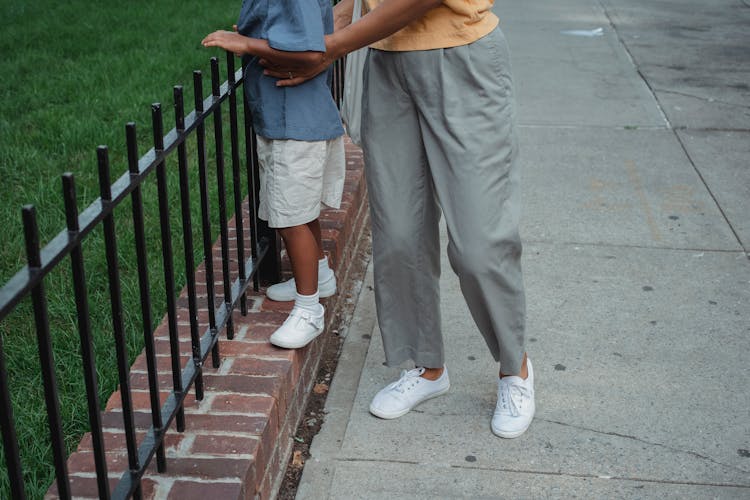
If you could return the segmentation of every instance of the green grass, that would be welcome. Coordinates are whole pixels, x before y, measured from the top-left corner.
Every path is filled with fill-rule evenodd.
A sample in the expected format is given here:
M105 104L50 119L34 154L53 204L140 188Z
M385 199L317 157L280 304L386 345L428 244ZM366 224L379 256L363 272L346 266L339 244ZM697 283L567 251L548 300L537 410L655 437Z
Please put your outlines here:
M204 70L204 92L210 91L209 57L219 56L225 80L224 53L203 49L198 42L212 29L229 27L234 22L241 2L224 0L205 2L189 0L134 1L123 3L70 0L66 2L5 0L0 3L0 163L0 175L5 187L0 192L0 216L5 237L0 249L0 285L16 273L25 263L20 208L27 202L36 206L42 242L47 242L65 227L60 175L71 170L76 176L79 210L85 208L99 196L95 146L106 143L110 148L113 181L126 171L124 123L137 121L140 154L151 148L150 103L163 102L165 131L173 127L172 85L184 84L186 110L192 109L192 70ZM0 324L23 463L25 484L29 498L42 498L54 477L30 299L26 299ZM66 260L45 280L66 445L70 453L88 427L76 318L69 264ZM85 242L84 251L101 402L105 403L117 385L102 229L98 229ZM140 307L130 204L124 202L115 212L128 349L131 360L142 350ZM144 185L148 249L154 320L159 321L165 309L155 178ZM179 292L184 275L176 157L168 163L172 233ZM190 159L196 257L200 257L200 242L196 160L193 154ZM0 455L0 498L10 498L4 458ZM213 216L216 220L215 183L214 188Z

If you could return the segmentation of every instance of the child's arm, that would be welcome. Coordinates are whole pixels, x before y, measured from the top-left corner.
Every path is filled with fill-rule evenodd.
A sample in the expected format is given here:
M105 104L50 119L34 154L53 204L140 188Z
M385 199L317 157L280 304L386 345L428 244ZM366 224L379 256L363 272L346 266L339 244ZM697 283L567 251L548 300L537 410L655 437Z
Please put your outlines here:
M264 58L269 58L275 61L283 62L285 66L295 67L311 65L320 59L320 53L312 51L297 52L281 51L270 47L268 41L244 36L236 32L218 30L208 35L203 39L202 44L205 47L219 47L232 52L240 56L247 54Z

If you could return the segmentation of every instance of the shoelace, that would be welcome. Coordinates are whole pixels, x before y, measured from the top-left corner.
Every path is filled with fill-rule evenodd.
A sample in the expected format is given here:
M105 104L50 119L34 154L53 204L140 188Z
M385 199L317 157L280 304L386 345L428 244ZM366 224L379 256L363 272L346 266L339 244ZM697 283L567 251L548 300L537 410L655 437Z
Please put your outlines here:
M501 408L510 413L511 416L515 417L519 415L524 399L531 397L529 389L522 385L507 383L501 383L499 390L499 399Z
M407 370L401 371L401 377L395 382L391 385L391 389L395 390L403 394L407 388L410 388L414 383L418 381L419 377L424 373L425 369L421 367L405 371Z
M289 320L296 319L298 325L301 321L304 321L315 326L317 326L311 313L297 308L294 308L289 315Z

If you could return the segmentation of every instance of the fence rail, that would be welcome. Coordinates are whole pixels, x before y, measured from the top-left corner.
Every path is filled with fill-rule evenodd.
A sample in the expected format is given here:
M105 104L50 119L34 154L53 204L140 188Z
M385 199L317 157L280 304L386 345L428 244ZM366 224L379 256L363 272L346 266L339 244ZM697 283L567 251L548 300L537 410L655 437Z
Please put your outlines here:
M228 340L233 338L232 312L237 308L247 314L246 292L251 284L257 291L260 279L272 281L279 277L280 263L276 233L258 218L259 169L250 113L243 98L244 123L240 131L237 94L243 83L242 70L235 70L234 54L227 53L227 81L221 84L218 59L211 59L211 94L204 98L202 72L194 72L195 109L185 116L182 86L174 87L175 126L165 135L161 104L152 104L153 147L139 158L135 123L126 124L126 135L128 171L111 184L109 155L106 145L97 149L100 197L83 211L78 211L74 176L67 172L62 178L66 228L41 249L35 209L31 205L22 208L27 264L0 289L0 322L24 299L31 296L59 498L71 498L62 429L44 279L69 257L77 310L77 320L99 498L141 498L140 480L155 455L159 473L168 468L163 445L166 431L175 420L178 433L185 429L184 399L194 386L197 400L203 399L202 368L210 353L213 367L219 367L219 333L226 331ZM102 427L82 244L99 226L103 228L107 265L114 349L116 353L128 463L128 469L110 492ZM114 211L127 199L131 200L141 310L151 409L151 428L137 444L124 325ZM171 392L163 405L160 401L144 220L142 184L152 176L156 176L172 376ZM176 304L177 295L166 168L175 151L177 156L185 272L190 323L191 359L181 367ZM0 335L0 423L12 498L26 499L3 346ZM197 319L198 307L190 197L187 140L194 135L196 142L203 256L205 271L208 326L202 331ZM218 206L213 208L209 197L207 150L207 122L212 118ZM222 269L213 269L211 209L218 208ZM226 106L229 112L229 158L233 189L227 194L222 110ZM332 93L339 104L343 89L343 62L334 67ZM237 255L230 255L228 203L233 203ZM235 257L238 263L236 276L231 276L229 261ZM243 153L247 186L242 186L241 166ZM217 271L222 282L221 294L215 293ZM244 245L246 233L251 243L248 256ZM246 202L250 216L246 222L242 214ZM240 134L244 134L245 150L240 152Z

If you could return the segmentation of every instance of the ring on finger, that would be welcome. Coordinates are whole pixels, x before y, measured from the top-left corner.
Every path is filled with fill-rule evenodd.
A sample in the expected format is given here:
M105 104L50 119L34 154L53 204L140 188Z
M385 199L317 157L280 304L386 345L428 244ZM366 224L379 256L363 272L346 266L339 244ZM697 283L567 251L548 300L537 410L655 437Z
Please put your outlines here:
M290 72L292 71L288 72L288 77L289 79L293 79L294 77L292 72Z

